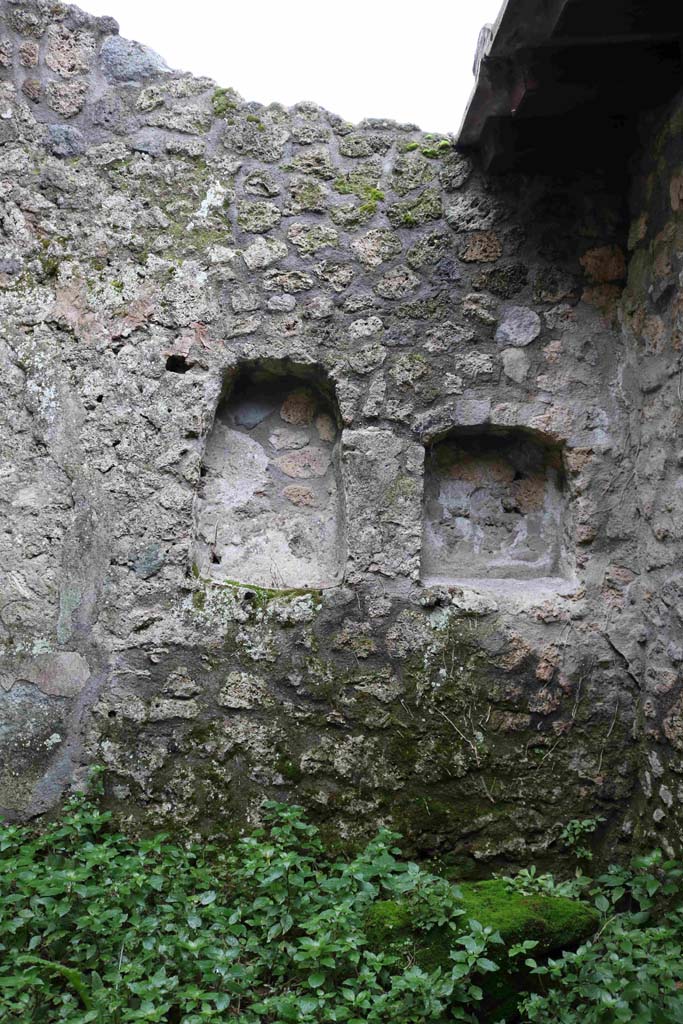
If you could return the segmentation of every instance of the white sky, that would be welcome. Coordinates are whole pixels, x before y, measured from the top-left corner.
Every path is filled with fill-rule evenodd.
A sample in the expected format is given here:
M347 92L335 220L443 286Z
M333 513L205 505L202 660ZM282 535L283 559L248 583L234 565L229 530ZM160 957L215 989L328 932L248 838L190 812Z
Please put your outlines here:
M473 82L472 67L478 33L483 24L494 21L503 0L417 0L404 6L393 0L205 0L75 0L92 14L113 16L119 22L122 35L143 42L161 54L171 67L214 78L220 86L232 86L247 100L290 104L309 99L352 122L366 117L386 117L417 124L427 132L457 132Z

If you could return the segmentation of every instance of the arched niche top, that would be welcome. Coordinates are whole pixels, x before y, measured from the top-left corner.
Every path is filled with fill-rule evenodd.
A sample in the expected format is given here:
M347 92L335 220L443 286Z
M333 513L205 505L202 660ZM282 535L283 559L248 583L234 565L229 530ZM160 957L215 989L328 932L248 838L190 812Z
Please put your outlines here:
M340 482L339 459L340 436L339 416L332 386L319 368L270 361L244 364L229 378L206 444L196 505L193 559L203 577L220 582L236 582L270 588L327 588L340 583L346 556L343 496Z
M473 427L455 429L426 449L421 574L424 582L450 582L460 580L527 580L563 577L568 574L568 508L561 446L540 433L521 427Z

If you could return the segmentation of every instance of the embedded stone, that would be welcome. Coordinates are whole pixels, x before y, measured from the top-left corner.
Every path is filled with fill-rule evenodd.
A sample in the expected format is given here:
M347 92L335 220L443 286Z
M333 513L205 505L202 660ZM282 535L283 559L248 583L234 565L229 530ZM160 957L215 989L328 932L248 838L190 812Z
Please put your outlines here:
M349 264L332 264L324 260L313 268L317 275L324 281L330 285L335 292L340 292L346 289L353 281L355 274L354 268Z
M248 175L244 182L244 190L248 193L268 197L272 197L276 195L280 192L280 186L273 176L266 171L258 169L252 172Z
M367 157L376 153L384 155L391 147L391 139L379 134L364 132L351 133L341 138L339 142L339 150L341 155L353 158Z
M328 194L326 187L319 182L303 176L296 176L289 182L289 192L291 199L287 205L287 213L298 213L305 211L323 213L327 210Z
M323 142L329 138L330 130L323 125L318 123L302 122L294 122L292 129L292 135L300 145L310 145L316 142Z
M22 91L31 102L38 103L42 99L43 87L40 80L32 78L26 78L22 84Z
M392 379L396 385L400 387L413 386L415 382L424 377L428 369L425 359L418 353L409 353L399 357L394 363L389 372Z
M360 319L352 322L349 328L349 337L355 340L372 336L382 331L384 326L382 320L377 316L372 316L365 319Z
M464 262L494 262L502 255L502 243L494 231L483 231L474 233L468 240L466 245L459 255Z
M269 442L274 449L279 450L296 450L307 446L310 439L309 430L293 430L290 428L279 428L269 435Z
M196 701L191 699L157 698L149 705L148 717L150 721L165 721L175 719L183 719L188 720L196 718L199 714L200 709Z
M530 360L528 355L523 349L517 348L510 348L502 350L501 354L504 371L507 377L519 384L526 378L530 368Z
M374 308L377 304L375 297L372 293L366 290L360 290L350 293L345 299L342 307L345 313L356 313Z
M272 703L267 691L267 687L264 681L260 677L244 672L235 671L228 674L224 685L219 693L217 700L222 707L237 710L265 707Z
M182 700L197 696L202 690L201 685L188 675L187 669L181 666L169 676L163 689L164 696L171 697Z
M438 263L452 252L453 243L451 235L443 231L433 231L419 239L408 251L406 255L406 261L412 267L417 269Z
M55 112L67 118L74 116L82 110L87 92L87 83L79 79L60 81L49 81L47 85L47 103Z
M373 345L367 345L356 352L351 352L348 357L348 366L357 374L369 374L381 367L387 355L387 351L385 347L377 342Z
M472 171L472 163L470 159L451 149L441 163L441 169L439 173L439 179L441 184L446 192L450 192L458 190L466 183L470 176Z
M48 126L46 145L53 155L62 158L70 158L80 155L85 152L86 146L85 138L81 130L71 125L52 124Z
M539 335L541 331L541 320L537 313L527 307L511 306L504 310L503 316L495 333L495 341L501 346L523 347L534 341Z
M247 430L251 430L274 412L276 408L276 402L268 396L253 392L238 399L232 408L231 418L236 425L243 427Z
M275 312L290 312L296 308L296 300L293 295L284 294L282 295L276 295L272 296L268 299L267 306L268 309Z
M428 330L425 335L424 348L431 353L440 353L456 349L464 344L472 343L476 341L475 333L471 329L460 326L449 321L445 321L441 324Z
M587 275L595 282L604 283L623 280L626 275L626 264L624 252L619 246L602 246L590 249L580 258L580 262Z
M313 420L314 415L319 403L315 394L307 389L301 389L291 393L281 406L280 415L283 420L293 425L309 425Z
M303 308L303 314L306 318L314 320L326 320L331 318L334 314L335 307L333 302L328 296L318 295L310 299Z
M499 265L483 269L478 273L473 282L476 288L488 291L504 299L511 299L524 288L528 280L528 267L524 264L519 262L505 265Z
M172 155L180 155L192 158L198 158L204 156L206 149L206 143L203 139L187 138L171 138L166 141L165 147L165 151Z
M300 485L291 485L284 488L282 492L286 499L296 506L301 507L311 507L315 505L315 495L311 489Z
M375 267L399 254L402 248L399 238L392 232L386 229L371 229L367 234L351 242L351 249L365 266L369 268Z
M165 553L159 544L153 543L147 547L138 555L133 564L133 569L136 575L142 579L149 579L158 573L164 565L165 559Z
M397 299L402 298L414 291L420 282L418 277L406 265L393 268L376 284L375 290L381 297L389 299Z
M65 78L69 78L81 73L89 71L95 54L96 45L94 36L89 32L82 30L71 31L64 24L52 24L48 29L45 62L49 68Z
M466 295L463 301L463 312L468 316L472 316L487 327L492 327L498 323L498 304L492 295L482 295L474 291L471 295Z
M329 150L326 146L319 145L308 148L295 156L291 162L291 169L305 174L327 179L335 177L336 171L332 163Z
M44 32L50 15L48 4L41 7L32 7L27 5L16 6L12 5L5 15L8 24L12 27L21 35L25 35L40 39Z
M263 286L266 291L270 291L281 289L287 293L294 294L312 288L315 282L311 276L301 271L288 271L270 270L264 275L263 282Z
M288 251L285 243L278 239L258 237L248 248L242 251L242 256L247 267L252 270L265 268L285 257Z
M670 202L673 212L678 212L683 206L683 174L679 172L673 175L670 182L669 191ZM629 237L629 249L634 248L638 241L642 240L645 234L642 223L643 219L641 216L637 229L631 231Z
M432 161L428 160L418 151L413 151L399 156L395 163L392 178L392 187L397 194L403 196L417 188L432 181L435 176L435 169Z
M213 120L210 112L199 109L191 105L175 105L170 108L162 107L151 112L145 118L145 122L150 126L192 135L206 133L211 126Z
M281 212L274 203L265 201L244 202L238 203L237 221L240 227L247 232L256 233L266 232L273 228L281 219Z
M497 211L496 206L492 198L486 194L468 191L461 194L451 201L445 211L445 219L454 230L462 232L483 231L491 228L496 218Z
M113 95L105 95L94 103L93 102L91 115L93 124L101 126L111 131L118 132L124 130L125 120L125 109L120 97Z
M294 478L307 478L324 476L330 465L331 457L324 449L308 447L282 456L275 460L277 466L288 476Z
M453 367L456 373L471 382L488 379L493 375L494 369L494 365L492 357L488 354L474 351L460 353L456 355L453 361Z
M391 224L396 228L405 227L412 228L426 223L432 220L439 220L442 215L442 203L440 194L435 189L426 189L416 197L412 197L395 204L387 209L387 216Z
M324 248L337 245L339 238L338 233L334 228L324 225L317 225L309 226L305 224L296 223L291 225L287 232L287 237L295 246L302 255L311 255Z
M239 116L235 118L230 112L229 123L226 127L223 143L228 152L249 156L266 163L275 163L282 158L290 132L280 119L274 120L263 110L260 116L248 113L245 117Z
M26 67L34 67L38 65L40 51L39 46L36 42L25 40L20 44L19 51L19 57L21 66ZM0 50L3 48L0 43Z
M330 216L334 223L343 227L354 227L364 225L372 219L376 211L371 203L360 203L356 201L355 202L343 203L330 208Z
M171 69L166 64L162 57L149 48L139 43L123 38L118 35L112 35L105 39L100 54L100 60L105 74L110 80L124 82L171 73Z

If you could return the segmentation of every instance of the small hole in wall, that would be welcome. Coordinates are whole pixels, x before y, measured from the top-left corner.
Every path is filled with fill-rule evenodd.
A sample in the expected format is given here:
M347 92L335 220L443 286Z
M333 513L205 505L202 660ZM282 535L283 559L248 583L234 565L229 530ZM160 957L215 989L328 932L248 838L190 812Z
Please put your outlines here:
M166 361L166 370L172 372L182 374L186 373L194 364L192 362L188 362L185 356L175 354L168 357Z
M422 578L431 582L476 579L539 579L566 575L566 556L567 510L561 452L541 437L519 429L497 430L458 433L436 443L428 450L426 463L422 560Z
M212 564L219 565L221 562L221 557L214 552L211 552L211 555L210 560Z
M96 402L98 403L102 403L103 399L104 396L101 394L97 396L96 397Z
M117 717L117 713L116 710L110 710L108 713L108 717L111 719Z

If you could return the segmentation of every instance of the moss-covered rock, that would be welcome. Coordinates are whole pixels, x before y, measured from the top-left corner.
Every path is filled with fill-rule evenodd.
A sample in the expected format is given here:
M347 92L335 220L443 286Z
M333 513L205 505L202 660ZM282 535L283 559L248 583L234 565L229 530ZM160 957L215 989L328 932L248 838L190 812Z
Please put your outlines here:
M514 1012L519 994L533 986L534 978L515 961L514 976L507 971L507 949L528 939L538 942L532 954L540 958L574 948L593 933L598 926L599 916L591 906L578 900L541 895L526 895L510 892L503 880L493 879L479 882L461 883L458 887L462 896L463 922L475 920L499 933L504 945L492 948L490 955L499 964L500 970L481 979L484 990L483 1020L497 1020ZM424 932L415 927L414 914L409 901L376 901L367 913L365 924L367 936L372 947L383 950L389 947L414 959L425 970L448 969L454 933L447 927L436 927Z

